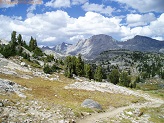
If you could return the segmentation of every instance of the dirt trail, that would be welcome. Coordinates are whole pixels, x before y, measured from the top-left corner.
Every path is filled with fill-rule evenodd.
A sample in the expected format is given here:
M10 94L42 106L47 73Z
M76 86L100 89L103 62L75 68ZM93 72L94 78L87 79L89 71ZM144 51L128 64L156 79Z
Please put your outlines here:
M164 100L163 100L156 98L150 97L150 96L146 94L142 94L138 92L134 92L136 93L134 95L142 97L143 97L148 101L145 103L140 103L132 104L128 106L121 107L113 109L114 110L107 111L104 113L98 113L94 114L91 116L89 116L83 119L81 119L78 121L76 122L79 123L97 123L99 121L106 120L110 118L114 117L118 114L127 109L134 108L150 107L158 107L162 105L163 103L164 105Z

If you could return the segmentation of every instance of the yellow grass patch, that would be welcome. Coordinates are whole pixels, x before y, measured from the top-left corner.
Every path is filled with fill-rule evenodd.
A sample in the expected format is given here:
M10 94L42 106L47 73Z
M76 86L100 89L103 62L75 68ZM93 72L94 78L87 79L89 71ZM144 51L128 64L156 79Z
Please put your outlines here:
M46 104L53 104L62 105L62 106L71 108L75 111L86 110L83 108L81 108L81 104L85 99L89 98L94 100L98 102L102 105L103 109L107 109L110 107L118 107L127 105L130 103L141 101L144 101L144 99L130 95L129 96L121 94L101 93L103 92L93 91L80 90L72 89L64 89L64 87L74 82L74 80L72 79L67 78L62 75L59 76L59 77L61 81L53 81L42 79L44 78L35 77L31 79L24 79L9 75L0 74L0 78L4 79L8 79L17 83L28 88L30 88L33 90L27 91L25 92L29 99L37 99L44 102Z

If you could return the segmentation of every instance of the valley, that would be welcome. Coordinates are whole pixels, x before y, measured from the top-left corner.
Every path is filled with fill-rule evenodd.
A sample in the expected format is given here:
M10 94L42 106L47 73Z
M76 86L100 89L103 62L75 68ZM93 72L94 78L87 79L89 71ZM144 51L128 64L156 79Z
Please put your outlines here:
M0 122L28 122L63 123L91 123L128 122L132 123L141 122L157 122L162 123L164 119L163 115L164 95L164 55L161 51L164 46L162 42L142 36L137 36L126 42L119 42L109 36L101 34L99 35L95 35L88 39L79 41L78 43L73 45L64 43L53 48L45 47L41 49L39 47L36 40L32 36L28 44L24 42L20 34L18 36L13 30L11 40L8 44L1 42L0 47ZM86 106L81 105L87 100L91 100L91 103L87 102ZM155 111L158 115L151 113ZM140 46L143 45L144 49ZM149 42L153 42L150 45Z

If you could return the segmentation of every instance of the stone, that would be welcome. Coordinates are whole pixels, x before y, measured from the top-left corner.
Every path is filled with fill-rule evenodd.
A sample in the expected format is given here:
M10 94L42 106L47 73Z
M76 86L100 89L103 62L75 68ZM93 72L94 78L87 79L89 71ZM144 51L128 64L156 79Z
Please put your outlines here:
M101 105L97 102L91 99L85 99L81 105L82 107L93 108L100 110L102 110L102 109Z
M25 66L26 65L25 62L21 62L21 66Z
M4 106L3 102L0 102L0 107L4 107Z

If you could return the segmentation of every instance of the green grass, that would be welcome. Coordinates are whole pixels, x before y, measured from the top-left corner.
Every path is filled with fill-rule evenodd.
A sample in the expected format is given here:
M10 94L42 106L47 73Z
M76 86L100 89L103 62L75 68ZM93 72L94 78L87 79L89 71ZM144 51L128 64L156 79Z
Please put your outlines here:
M41 68L41 66L34 61L29 61L26 59L22 59L22 61L31 66L34 68Z
M157 90L147 91L147 93L148 93L152 96L160 98L164 100L164 89L161 89Z
M139 83L137 84L137 88L142 90L148 93L152 96L157 97L163 99L164 99L164 91L163 87L164 83L164 80L160 79L148 79L147 78L146 83Z

